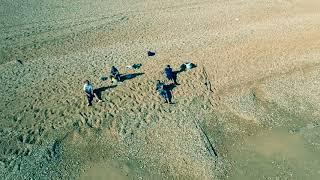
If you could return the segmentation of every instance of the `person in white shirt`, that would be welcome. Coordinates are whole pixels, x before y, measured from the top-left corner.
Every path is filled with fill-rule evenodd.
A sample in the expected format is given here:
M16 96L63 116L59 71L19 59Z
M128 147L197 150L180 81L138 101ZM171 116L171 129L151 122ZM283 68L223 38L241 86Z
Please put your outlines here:
M94 97L96 97L98 100L98 102L102 102L102 99L98 97L97 93L95 91L93 85L88 81L90 80L84 80L84 84L83 89L86 94L88 102L88 106L92 106L92 102Z

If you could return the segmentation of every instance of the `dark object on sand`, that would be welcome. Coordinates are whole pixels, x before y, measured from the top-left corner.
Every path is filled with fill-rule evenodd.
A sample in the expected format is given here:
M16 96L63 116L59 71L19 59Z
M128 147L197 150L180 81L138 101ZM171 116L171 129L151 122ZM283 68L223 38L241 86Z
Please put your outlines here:
M149 51L147 52L148 56L155 56L156 53L151 51Z
M181 64L180 67L180 72L187 70L186 69L186 64Z
M17 59L16 62L22 65L23 65L23 62L21 60Z
M100 77L100 80L104 81L108 79L108 77Z
M141 69L139 68L143 65L140 63L139 64L135 64L131 66L125 66L129 69Z
M172 104L172 91L171 93L172 88L168 88L172 86L166 85L162 82L159 80L157 80L156 89L156 90L159 94L165 101L165 103L168 103Z
M137 64L135 64L132 66L134 69L138 69L143 65L141 63Z

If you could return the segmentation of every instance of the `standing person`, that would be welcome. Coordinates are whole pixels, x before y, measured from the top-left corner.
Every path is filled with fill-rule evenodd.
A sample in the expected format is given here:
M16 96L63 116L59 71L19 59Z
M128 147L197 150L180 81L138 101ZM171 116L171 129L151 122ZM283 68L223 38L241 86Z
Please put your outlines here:
M177 76L176 74L170 66L171 65L167 65L167 66L164 71L165 71L165 74L167 78L171 81L173 81L175 85L179 85L177 82Z
M157 80L156 89L160 95L161 96L165 99L165 103L168 103L168 101L171 105L172 103L172 95L171 91L167 89L164 83L163 83L159 80Z
M111 78L113 78L117 80L117 82L120 82L121 80L120 74L118 69L114 66L112 66L110 74Z
M88 106L92 106L92 102L94 97L96 97L98 100L98 102L102 102L102 99L99 98L95 92L94 89L93 85L88 81L90 80L84 80L83 84L84 83L83 89L86 94L88 102Z

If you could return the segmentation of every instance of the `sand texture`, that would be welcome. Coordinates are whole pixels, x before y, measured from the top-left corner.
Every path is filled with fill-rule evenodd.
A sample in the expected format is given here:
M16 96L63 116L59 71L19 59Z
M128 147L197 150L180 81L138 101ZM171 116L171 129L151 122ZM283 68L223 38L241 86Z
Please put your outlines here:
M320 173L320 77L320 0L157 0L89 0L68 1L62 0L47 1L33 0L1 0L0 9L0 179L213 179L244 179L248 180L267 179L319 179ZM155 89L157 79L170 83L162 73L168 63L176 70L185 62L193 62L198 67L178 73L179 86L173 87L173 104L165 104ZM99 91L104 102L95 102L88 108L82 84L83 79L89 79ZM122 83L111 83L107 77L113 65L117 66L122 74L129 75ZM138 69L130 69L125 66L141 63L142 67ZM155 56L148 56L147 51L155 52Z

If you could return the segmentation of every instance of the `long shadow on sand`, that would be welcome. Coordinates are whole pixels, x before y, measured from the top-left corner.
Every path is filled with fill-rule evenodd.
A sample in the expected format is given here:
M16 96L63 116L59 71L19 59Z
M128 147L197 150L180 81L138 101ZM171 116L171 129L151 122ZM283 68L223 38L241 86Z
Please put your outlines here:
M178 87L173 83L169 84L165 85L164 84L163 89L167 91L171 91L176 87Z
M113 86L101 87L94 90L94 94L95 92L97 96L101 99L102 93L103 92L109 89L111 89L117 87L117 85L111 85Z
M129 74L121 75L120 80L121 78L121 82L135 78L144 74L146 73L131 73L133 74Z

